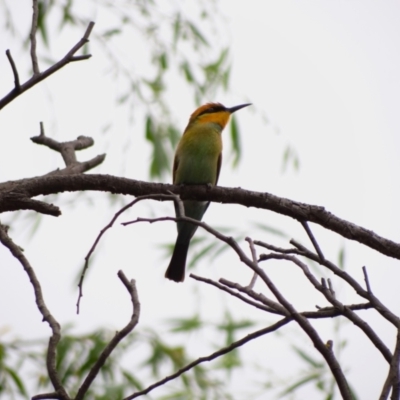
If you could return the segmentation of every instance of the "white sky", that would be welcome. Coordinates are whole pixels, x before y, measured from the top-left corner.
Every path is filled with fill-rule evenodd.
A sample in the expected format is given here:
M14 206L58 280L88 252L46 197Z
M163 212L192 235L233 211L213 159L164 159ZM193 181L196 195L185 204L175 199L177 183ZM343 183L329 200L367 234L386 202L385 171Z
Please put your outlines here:
M232 170L228 161L224 164L219 184L269 192L296 200L324 206L333 213L396 241L398 237L400 191L398 187L399 156L400 54L400 3L396 1L256 1L236 2L221 0L220 4L227 23L226 39L230 42L233 56L232 91L219 100L229 106L250 100L255 106L238 112L244 155L238 169ZM237 317L252 317L265 322L265 316L210 288L205 288L188 278L183 286L165 281L163 275L168 262L156 246L173 240L176 231L171 223L114 228L102 242L102 250L86 280L81 316L76 316L74 279L85 255L98 232L114 214L105 196L98 195L93 206L79 203L73 211L66 207L61 218L48 217L32 240L17 232L12 232L15 241L24 248L42 283L47 304L61 323L72 321L79 333L103 324L117 330L127 322L130 303L116 276L119 269L137 280L143 309L141 323L167 331L161 322L168 318L181 318L199 309L205 318L216 322L228 303ZM138 126L133 131L123 119L125 115L112 106L115 90L110 76L104 76L104 59L94 54L92 60L69 66L4 109L0 115L2 142L0 149L0 177L2 181L41 174L62 165L59 157L48 150L31 144L28 138L38 133L38 122L43 119L48 134L67 141L81 134L93 136L97 144L94 149L79 154L80 159L87 159L107 146L107 158L100 172L119 174L120 143L110 143L132 137L136 144L125 157L129 158L126 176L136 179L146 179L149 152ZM0 248L0 302L9 306L2 308L1 325L9 330L6 337L43 337L49 333L33 303L32 289L21 268L4 250ZM342 335L352 337L343 357L352 384L360 398L377 398L387 369L377 351L348 323ZM374 293L399 314L399 263L346 241L347 270L362 282L361 266L367 265ZM238 227L255 238L283 245L282 241L254 230L250 222L259 221L286 230L290 235L307 243L305 235L295 222L271 213L213 204L204 219L215 226ZM292 266L271 263L268 269L286 296L301 310L327 304L300 282L301 276ZM287 366L285 359L291 353L282 339L267 337L244 348L250 359L284 378L296 370ZM199 264L194 272L217 279L222 276L245 284L250 275L234 256L226 255L211 265ZM325 254L335 261L343 239L313 226ZM282 150L289 142L300 156L301 171L281 173ZM193 106L181 95L185 89L178 88L171 97L181 117L179 123L183 130ZM372 313L363 313L392 348L395 332L388 324ZM13 81L5 55L0 59L1 93L7 93ZM110 138L98 132L107 119L120 119ZM199 337L193 337L187 342L194 355L202 356L210 350L198 345ZM336 281L340 301L352 303L357 298ZM148 206L139 204L123 221L150 214ZM235 380L235 387L244 397L252 376ZM151 209L157 216L172 212L172 205L153 204ZM57 49L62 54L74 43L77 37L66 37ZM332 338L331 325L314 324L320 328L325 341ZM106 15L98 15L95 30L107 25ZM1 55L6 48L16 49L0 37ZM311 353L312 347L305 335L301 345ZM19 66L23 63L23 52L14 56ZM260 113L268 115L269 125L261 122Z

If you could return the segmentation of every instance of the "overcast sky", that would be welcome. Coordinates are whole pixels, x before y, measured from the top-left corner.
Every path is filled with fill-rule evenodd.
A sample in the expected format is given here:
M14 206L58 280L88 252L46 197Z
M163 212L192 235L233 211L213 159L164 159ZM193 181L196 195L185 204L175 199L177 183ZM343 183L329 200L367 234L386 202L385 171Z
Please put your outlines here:
M239 186L326 207L331 212L398 242L400 211L399 169L400 43L400 3L394 0L312 1L238 1L220 0L227 27L226 35L233 57L231 92L216 100L230 106L249 101L255 105L237 113L242 135L243 157L238 169L232 170L229 162L224 163L219 183L223 186ZM100 252L87 279L81 316L75 316L76 291L74 280L84 257L100 229L109 221L115 209L109 207L106 197L99 195L94 205L81 204L73 210L66 207L61 218L47 217L32 240L25 234L12 232L18 244L24 247L42 283L47 304L61 323L72 321L79 333L103 324L115 330L125 324L130 313L129 301L116 276L119 269L137 280L143 309L141 324L155 326L167 318L188 316L198 307L206 318L217 320L229 302L239 318L251 315L260 322L264 316L209 288L198 289L199 284L189 279L181 286L162 279L168 262L156 245L174 241L175 227L171 223L117 227L107 234ZM42 174L62 164L58 156L30 143L29 138L38 133L38 121L45 121L48 133L66 141L82 134L94 137L99 146L79 155L83 160L99 153L107 146L108 156L100 172L118 174L119 147L99 132L105 119L121 117L112 105L114 89L110 76L104 75L104 58L94 55L90 61L72 65L24 95L1 112L0 176L2 181ZM2 313L0 330L7 327L6 337L45 337L49 332L34 305L32 289L20 266L0 248L0 303L9 305ZM379 354L351 325L344 327L343 335L352 337L343 357L352 384L361 399L377 398L387 369ZM346 242L346 268L362 283L361 266L367 265L375 294L399 314L399 264L359 245ZM307 244L306 236L294 221L269 213L212 204L204 220L216 227L227 226L252 234L254 220L278 227ZM300 285L293 267L277 264L271 272L285 294L301 310L327 304L307 286ZM285 375L285 355L290 354L281 340L266 337L248 346L249 358ZM131 136L139 145L130 150L126 176L137 179L147 179L149 151L137 130L133 132L126 121L119 121L115 129L123 140ZM217 279L222 276L244 284L251 275L233 255L226 255L211 265L199 264L196 273ZM313 226L325 254L334 260L345 240ZM288 143L297 151L301 170L282 173L282 151ZM182 130L193 107L182 95L184 89L179 88L170 98L176 105ZM392 349L395 336L394 330L373 313L363 312ZM7 93L13 81L5 55L0 61L1 93ZM149 206L139 204L124 220L149 215ZM337 282L342 302L361 301ZM155 215L172 214L172 205L155 205L151 208ZM97 30L107 25L107 15L95 15ZM248 381L236 380L238 393L246 393ZM331 338L331 325L321 326L324 341ZM66 49L76 41L77 37L61 38ZM1 54L12 46L0 36ZM253 239L275 240L257 231ZM313 347L304 336L303 345L311 352ZM29 22L30 7L21 17ZM187 344L197 348L193 338ZM261 115L267 116L268 123L263 122ZM190 0L185 7L190 12Z

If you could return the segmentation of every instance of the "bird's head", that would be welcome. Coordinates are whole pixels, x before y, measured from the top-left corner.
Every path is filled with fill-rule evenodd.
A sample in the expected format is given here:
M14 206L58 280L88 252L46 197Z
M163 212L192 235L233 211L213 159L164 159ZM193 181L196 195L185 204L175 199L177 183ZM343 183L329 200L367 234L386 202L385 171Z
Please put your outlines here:
M225 127L229 120L230 115L236 111L247 106L251 105L251 103L248 103L228 108L223 105L219 103L208 103L201 106L193 112L190 117L188 126L194 123L214 123L220 125L222 130Z

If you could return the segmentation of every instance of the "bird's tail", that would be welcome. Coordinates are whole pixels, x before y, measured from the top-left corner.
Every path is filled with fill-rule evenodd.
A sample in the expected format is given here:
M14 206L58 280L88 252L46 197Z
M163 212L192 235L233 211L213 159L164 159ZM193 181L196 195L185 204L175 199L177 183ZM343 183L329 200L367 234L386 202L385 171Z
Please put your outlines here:
M186 261L190 240L186 243L176 243L175 246L170 263L166 271L165 276L168 279L172 280L176 282L184 282Z

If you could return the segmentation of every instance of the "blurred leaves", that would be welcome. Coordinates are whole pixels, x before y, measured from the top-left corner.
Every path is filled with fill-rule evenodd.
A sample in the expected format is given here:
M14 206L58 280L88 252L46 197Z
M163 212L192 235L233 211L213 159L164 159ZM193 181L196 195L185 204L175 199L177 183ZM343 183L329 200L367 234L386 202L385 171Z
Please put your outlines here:
M282 162L282 172L285 172L290 165L296 172L299 170L300 166L300 160L297 152L293 146L289 145L288 144L286 148L284 151Z

